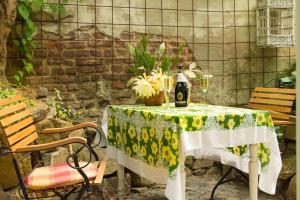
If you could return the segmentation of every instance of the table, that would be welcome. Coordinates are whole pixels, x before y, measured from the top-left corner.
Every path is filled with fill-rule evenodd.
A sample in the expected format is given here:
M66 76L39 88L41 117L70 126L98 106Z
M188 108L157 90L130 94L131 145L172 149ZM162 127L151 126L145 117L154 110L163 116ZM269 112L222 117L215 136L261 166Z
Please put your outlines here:
M184 161L186 156L193 156L197 158L203 158L217 160L224 164L235 167L244 172L249 173L249 184L250 200L257 200L257 187L270 194L275 194L277 180L282 164L275 131L270 114L266 111L253 110L202 104L192 104L185 108L180 108L172 107L170 112L165 107L157 106L129 105L112 106L112 105L106 107L103 118L102 128L108 139L107 157L114 159L120 164L118 171L120 196L124 187L124 166L146 178L157 183L161 183L166 184L165 195L171 200L185 200L185 180ZM258 182L258 174L260 174L259 184Z

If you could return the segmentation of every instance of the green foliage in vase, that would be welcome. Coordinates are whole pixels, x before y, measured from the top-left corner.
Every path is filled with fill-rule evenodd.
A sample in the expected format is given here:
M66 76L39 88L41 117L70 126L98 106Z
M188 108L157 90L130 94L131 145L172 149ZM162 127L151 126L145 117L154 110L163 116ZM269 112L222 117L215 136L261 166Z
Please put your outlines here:
M145 35L144 35L134 48L133 44L128 44L128 48L129 54L133 57L134 61L134 66L129 67L129 71L135 75L135 76L139 76L143 74L144 73L148 74L152 72L153 70L157 70L161 69L164 74L169 72L170 69L178 64L179 60L179 55L183 53L184 47L182 46L179 47L177 52L176 55L171 56L166 53L166 47L164 42L160 44L159 48L154 51L154 53L151 52L149 46L149 37Z
M32 48L36 48L36 45L33 39L33 36L36 31L36 26L32 20L32 15L33 11L38 11L43 12L48 6L51 14L55 14L59 13L60 18L61 17L65 16L66 12L65 9L64 4L68 3L71 0L62 0L60 4L55 3L51 3L47 4L46 0L18 0L17 12L22 20L22 24L18 24L15 26L17 35L17 37L14 41L14 43L21 53L23 57L22 60L23 68L17 72L14 76L15 86L23 86L25 76L33 71L32 56Z

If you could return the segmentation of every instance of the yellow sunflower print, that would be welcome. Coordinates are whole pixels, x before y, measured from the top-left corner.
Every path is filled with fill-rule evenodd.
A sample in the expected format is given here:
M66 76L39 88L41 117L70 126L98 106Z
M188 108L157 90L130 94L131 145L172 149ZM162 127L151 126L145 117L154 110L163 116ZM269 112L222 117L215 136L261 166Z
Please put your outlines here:
M169 165L173 166L177 164L177 159L175 155L171 153L169 157Z
M155 132L154 128L150 128L150 137L153 138L155 137Z
M225 120L225 114L221 114L217 115L217 121L222 122Z
M167 161L169 161L171 153L170 147L166 146L163 146L162 149L162 158L166 160Z
M188 127L188 119L184 117L181 117L179 120L179 122L180 128L185 129Z
M154 164L154 159L152 155L149 155L148 158L148 163L153 166Z
M136 153L138 152L138 146L135 142L135 144L133 144L133 152Z
M171 145L174 150L178 149L178 138L176 133L172 133Z
M151 145L151 149L153 154L156 155L157 155L158 151L158 145L157 144L153 142Z
M135 126L130 125L128 131L130 138L133 139L136 135L136 131L134 127Z
M256 121L258 126L264 125L266 121L265 114L266 113L257 113L256 116Z
M140 151L141 149L141 154L144 158L146 156L147 152L145 147L143 147L145 146L141 147Z
M235 123L234 119L229 119L227 123L227 125L231 131L234 127L235 125Z
M201 129L204 124L203 119L202 121L202 116L197 116L193 117L193 119L192 126L197 129Z
M149 136L148 138L148 133L146 128L142 128L142 134L141 132L142 138L143 139L145 143L147 143Z
M170 140L171 138L171 131L168 129L164 131L164 135L166 140Z
M126 153L131 156L132 152L130 148L131 147L126 147Z
M113 119L111 117L108 119L108 123L109 127L113 126Z

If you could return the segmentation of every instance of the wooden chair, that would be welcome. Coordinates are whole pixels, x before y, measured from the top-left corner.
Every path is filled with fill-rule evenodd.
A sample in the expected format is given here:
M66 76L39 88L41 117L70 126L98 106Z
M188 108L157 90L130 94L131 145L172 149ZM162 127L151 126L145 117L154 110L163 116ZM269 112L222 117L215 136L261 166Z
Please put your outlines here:
M285 127L292 125L295 125L295 116L291 115L293 106L296 99L296 89L277 88L273 88L257 87L252 94L249 103L246 107L248 108L262 110L268 110L271 114L274 126L283 126L285 132ZM210 200L214 200L214 194L217 188L221 185L230 181L235 180L236 177L232 178L226 178L234 170L240 174L244 181L248 182L248 177L242 172L231 166L228 171L224 174L214 187L211 194ZM284 145L285 133L283 133L283 139L280 146L282 151ZM223 169L223 165L222 166Z
M38 134L29 110L23 101L24 99L20 96L14 96L6 99L0 100L0 122L4 134L2 138L2 142L4 146L1 146L1 150L4 155L11 154L14 167L19 181L20 189L20 194L24 199L29 200L30 192L48 191L45 193L51 193L63 200L66 200L73 193L78 192L77 200L81 199L84 194L88 190L91 183L101 183L106 165L106 161L99 161L99 159L93 148L99 144L92 146L92 143L96 133L100 134L100 142L101 140L101 131L98 129L96 124L90 122L64 128L52 128L43 130L40 134L44 134L61 133L79 129L85 129L86 134L88 128L92 128L97 131L92 134L87 135L87 138L79 137L72 137L49 143L43 144L37 144ZM18 163L15 157L15 154L20 153L26 153L37 152L41 160L42 157L40 152L69 144L79 144L80 148L66 158L66 162L50 166L43 166L43 161L40 167L36 168L23 180ZM78 153L85 148L88 150L90 157L87 162L80 162L79 160ZM94 157L96 161L92 163L92 157Z

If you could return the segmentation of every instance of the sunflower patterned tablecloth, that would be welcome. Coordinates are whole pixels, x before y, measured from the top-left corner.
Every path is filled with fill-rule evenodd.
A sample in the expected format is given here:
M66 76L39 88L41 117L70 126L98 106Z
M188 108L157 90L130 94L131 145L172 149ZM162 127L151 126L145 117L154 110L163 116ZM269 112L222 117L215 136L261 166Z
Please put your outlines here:
M171 112L162 106L123 105L117 106L107 106L103 120L104 124L103 129L107 136L109 146L124 153L128 157L133 158L150 166L158 168L165 168L168 172L168 178L171 179L176 175L180 160L189 155L208 158L220 161L238 168L248 173L249 148L249 144L259 143L258 157L260 161L261 167L260 172L261 176L259 185L261 189L271 194L275 192L276 180L281 167L280 155L270 112L238 108L199 104L192 104L187 107L183 108L171 107ZM270 183L270 181L275 180L275 183ZM272 166L272 170L268 169Z

